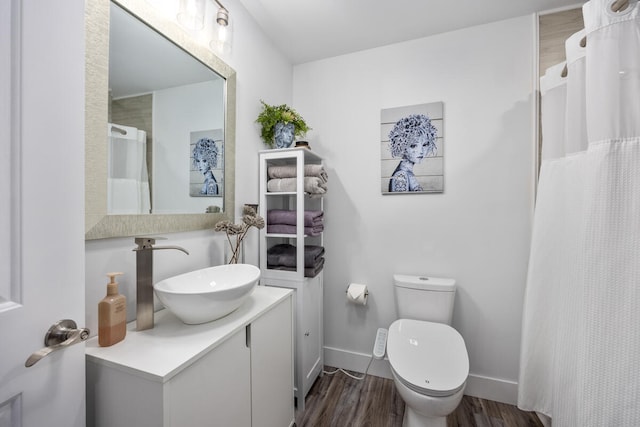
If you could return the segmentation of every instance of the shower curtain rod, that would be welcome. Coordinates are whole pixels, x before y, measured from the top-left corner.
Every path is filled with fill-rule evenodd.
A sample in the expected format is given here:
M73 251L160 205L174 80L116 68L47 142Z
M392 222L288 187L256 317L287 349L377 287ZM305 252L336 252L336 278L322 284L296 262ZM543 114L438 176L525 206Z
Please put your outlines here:
M611 10L614 12L619 12L625 9L629 6L629 0L617 0L613 2L611 6Z

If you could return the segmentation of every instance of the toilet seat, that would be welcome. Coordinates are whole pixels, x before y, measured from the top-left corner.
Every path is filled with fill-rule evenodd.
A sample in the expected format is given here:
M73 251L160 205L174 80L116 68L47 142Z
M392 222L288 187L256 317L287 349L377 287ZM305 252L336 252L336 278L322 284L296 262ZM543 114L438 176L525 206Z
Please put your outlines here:
M452 395L464 387L469 371L469 362L466 348L462 336L450 326L445 324L407 319L399 319L391 324L388 335L387 348L388 359L397 378L409 388L420 394L437 397Z

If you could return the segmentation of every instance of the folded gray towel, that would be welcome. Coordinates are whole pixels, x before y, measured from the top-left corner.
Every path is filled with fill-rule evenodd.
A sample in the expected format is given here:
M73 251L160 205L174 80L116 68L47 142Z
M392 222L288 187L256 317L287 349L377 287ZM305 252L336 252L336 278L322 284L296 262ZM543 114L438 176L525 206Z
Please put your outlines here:
M272 209L267 211L267 224L278 224L297 225L297 212L294 210L288 210ZM323 211L317 210L305 210L303 215L304 219L304 225L307 227L311 227L323 225Z
M312 278L316 276L323 268L324 262L324 258L320 258L316 266L310 267L305 267L304 272L304 277ZM269 270L270 269L289 271L296 271L296 267L276 266L268 266Z
M292 192L297 190L297 178L278 178L274 179L270 179L267 183L267 192ZM311 194L324 194L327 190L326 182L323 182L319 177L304 177L304 191Z
M284 267L297 267L297 250L296 246L289 244L277 244L267 250L267 264L270 268L279 266ZM316 245L305 245L304 250L304 262L305 268L311 268L316 267L319 261L323 256L325 251L324 247Z
M297 175L297 167L294 165L275 165L268 167L267 171L269 178L295 178ZM304 176L320 178L323 182L327 182L328 176L323 166L319 164L306 164L304 167Z

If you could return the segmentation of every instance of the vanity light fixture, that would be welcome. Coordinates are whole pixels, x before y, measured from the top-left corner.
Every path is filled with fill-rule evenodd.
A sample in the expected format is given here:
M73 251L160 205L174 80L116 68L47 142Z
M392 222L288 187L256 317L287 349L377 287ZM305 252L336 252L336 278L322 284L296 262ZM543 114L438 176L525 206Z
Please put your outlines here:
M219 7L216 17L216 22L221 26L228 26L229 22L229 12L219 1L215 0L214 1Z
M210 42L210 47L214 52L223 53L229 53L231 49L231 29L229 15L229 11L217 0L212 1L219 7L216 15L212 40Z

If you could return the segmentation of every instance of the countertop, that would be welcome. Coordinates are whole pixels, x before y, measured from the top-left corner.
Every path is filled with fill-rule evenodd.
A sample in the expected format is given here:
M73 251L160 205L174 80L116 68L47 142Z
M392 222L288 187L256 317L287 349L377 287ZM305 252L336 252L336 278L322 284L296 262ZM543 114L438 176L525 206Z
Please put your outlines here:
M86 361L107 366L154 381L165 382L233 335L291 294L292 290L274 287L256 286L253 292L239 308L230 314L218 320L198 325L188 325L183 323L166 308L155 313L155 328L143 331L135 331L136 321L127 324L127 333L124 340L110 347L99 347L97 335L86 342Z

